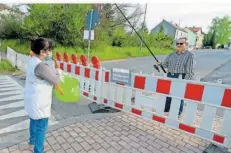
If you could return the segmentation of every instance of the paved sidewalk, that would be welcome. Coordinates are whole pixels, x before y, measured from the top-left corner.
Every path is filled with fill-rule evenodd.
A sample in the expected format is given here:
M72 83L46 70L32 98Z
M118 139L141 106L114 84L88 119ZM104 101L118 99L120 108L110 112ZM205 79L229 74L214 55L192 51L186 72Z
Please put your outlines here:
M130 153L176 153L200 153L208 146L209 142L203 140L187 134L183 133L179 131L168 128L156 122L137 117L133 115L122 113L118 113L118 115L106 118L96 120L92 120L80 122L75 123L60 129L47 133L46 140L46 153ZM22 142L22 143L15 145L0 151L0 153L32 153L29 151L25 151L28 147L27 142Z

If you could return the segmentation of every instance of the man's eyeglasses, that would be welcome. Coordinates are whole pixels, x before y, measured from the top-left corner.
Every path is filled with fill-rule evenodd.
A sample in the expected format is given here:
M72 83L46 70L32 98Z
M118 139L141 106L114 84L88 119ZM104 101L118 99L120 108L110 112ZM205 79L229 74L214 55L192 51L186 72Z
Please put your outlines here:
M183 45L185 43L176 43L176 45Z

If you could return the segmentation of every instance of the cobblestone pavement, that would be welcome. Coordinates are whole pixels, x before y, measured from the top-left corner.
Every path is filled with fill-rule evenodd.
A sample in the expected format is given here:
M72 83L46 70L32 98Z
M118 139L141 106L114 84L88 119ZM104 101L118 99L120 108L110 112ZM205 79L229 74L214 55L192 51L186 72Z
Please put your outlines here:
M168 128L163 125L153 121L144 119L130 114L118 113L118 115L106 118L95 120L91 120L80 122L75 123L48 133L47 132L45 147L46 153L152 153L201 153L209 144L209 142L188 134L172 129ZM0 151L0 153L31 153L28 149L27 141L22 143L15 145Z

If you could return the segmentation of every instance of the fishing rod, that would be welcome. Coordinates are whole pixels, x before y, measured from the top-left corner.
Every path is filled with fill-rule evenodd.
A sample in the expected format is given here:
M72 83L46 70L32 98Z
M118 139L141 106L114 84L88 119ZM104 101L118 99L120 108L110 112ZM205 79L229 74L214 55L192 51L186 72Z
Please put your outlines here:
M156 61L156 62L160 62L158 60L151 50L143 39L133 26L131 23L127 18L123 12L115 2L114 4L123 16L127 22L128 22L130 26L135 32L138 36L142 42L146 47L150 53ZM160 63L160 66L164 73L166 73L166 71L162 65Z

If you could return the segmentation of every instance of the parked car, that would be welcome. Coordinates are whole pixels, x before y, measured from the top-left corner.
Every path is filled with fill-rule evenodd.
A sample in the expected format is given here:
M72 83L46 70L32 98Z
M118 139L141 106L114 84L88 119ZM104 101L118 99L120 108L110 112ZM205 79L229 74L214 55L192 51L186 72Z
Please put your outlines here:
M204 49L212 49L212 47L210 46L204 46Z

